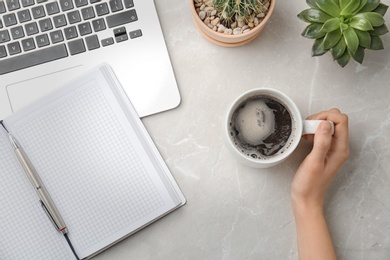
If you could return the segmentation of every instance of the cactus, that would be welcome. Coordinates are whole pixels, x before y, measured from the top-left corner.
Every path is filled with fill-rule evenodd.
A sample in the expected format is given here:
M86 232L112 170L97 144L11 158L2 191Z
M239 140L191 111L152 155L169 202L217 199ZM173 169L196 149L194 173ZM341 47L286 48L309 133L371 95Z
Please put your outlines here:
M221 22L228 26L237 21L243 21L247 23L254 20L254 19L258 14L265 13L268 9L268 5L265 5L263 0L212 0L214 8L216 9L218 13L221 13Z

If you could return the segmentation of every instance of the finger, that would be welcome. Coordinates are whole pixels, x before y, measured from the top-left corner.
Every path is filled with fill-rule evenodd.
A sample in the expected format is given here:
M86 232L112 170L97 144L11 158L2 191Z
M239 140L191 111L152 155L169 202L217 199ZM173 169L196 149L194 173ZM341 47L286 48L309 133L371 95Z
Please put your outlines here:
M332 128L330 123L326 121L323 121L319 126L314 136L314 141L313 148L310 154L313 159L320 161L324 161L331 145L332 139L332 135L331 130Z
M322 120L329 120L334 122L335 126L335 134L334 136L343 140L347 141L348 139L348 116L345 114L339 113L335 111L337 110L333 110L334 112L327 111L318 113L315 118L315 119Z
M307 117L306 119L311 120L316 119L320 119L317 117L324 115L322 114L337 113L335 114L340 113L341 115L341 111L337 108L334 108L330 109L326 111L322 111L318 113L313 114Z
M328 111L328 112L335 113L341 113L341 111L337 108L333 108L329 110Z

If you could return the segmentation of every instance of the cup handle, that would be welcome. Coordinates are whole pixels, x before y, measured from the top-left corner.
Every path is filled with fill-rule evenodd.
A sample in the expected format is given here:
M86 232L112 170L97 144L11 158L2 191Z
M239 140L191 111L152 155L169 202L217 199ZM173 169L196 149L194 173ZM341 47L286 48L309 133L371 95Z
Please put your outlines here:
M323 120L303 120L303 131L302 135L311 134L315 134L316 131L321 122L325 121ZM331 131L333 136L334 132L334 122L330 121L327 122L331 123L332 129Z

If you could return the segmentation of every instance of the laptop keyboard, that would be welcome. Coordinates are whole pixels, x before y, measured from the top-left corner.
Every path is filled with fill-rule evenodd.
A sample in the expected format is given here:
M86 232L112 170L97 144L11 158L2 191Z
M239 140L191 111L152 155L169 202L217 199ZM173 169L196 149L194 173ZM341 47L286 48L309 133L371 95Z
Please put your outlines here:
M142 36L142 30L127 32L124 25L138 20L133 0L0 0L0 75L63 58L102 48L110 48L110 46ZM103 38L98 35L105 30L111 31L108 37Z

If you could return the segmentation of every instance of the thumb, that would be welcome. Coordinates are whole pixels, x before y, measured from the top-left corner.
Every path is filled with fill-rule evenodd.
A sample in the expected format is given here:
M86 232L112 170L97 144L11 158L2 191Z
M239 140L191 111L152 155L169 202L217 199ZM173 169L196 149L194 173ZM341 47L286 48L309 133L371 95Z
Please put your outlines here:
M331 144L332 136L331 130L332 130L331 124L327 121L323 121L319 126L316 131L314 138L314 143L313 148L311 154L315 159L320 161L324 161Z

